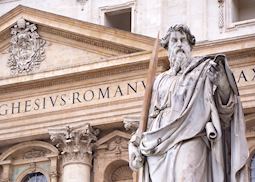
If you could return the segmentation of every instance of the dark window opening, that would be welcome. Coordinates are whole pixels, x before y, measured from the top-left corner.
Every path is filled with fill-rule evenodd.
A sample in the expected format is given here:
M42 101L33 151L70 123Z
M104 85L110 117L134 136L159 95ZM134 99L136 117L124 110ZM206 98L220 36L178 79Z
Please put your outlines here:
M116 11L109 12L105 13L105 24L106 26L115 28L131 32L131 8L127 8L129 9L124 9Z
M45 176L41 173L39 172L35 172L37 173L31 173L25 176L25 178L21 181L24 182L47 182L47 180Z
M255 6L255 0L233 0L232 15L233 13L233 22L243 21L253 19L255 18L255 10L254 12Z

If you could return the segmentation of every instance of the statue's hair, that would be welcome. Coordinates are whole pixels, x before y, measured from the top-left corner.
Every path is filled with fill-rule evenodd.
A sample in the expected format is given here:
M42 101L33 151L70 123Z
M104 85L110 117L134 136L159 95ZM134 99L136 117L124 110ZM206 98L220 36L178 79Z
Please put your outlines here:
M178 31L182 33L185 33L189 44L191 48L192 49L196 42L195 37L195 36L191 34L190 29L185 25L181 24L177 24L173 26L172 26L168 29L167 33L160 41L161 46L165 48L166 49L168 49L168 47L170 36L172 32L176 32Z

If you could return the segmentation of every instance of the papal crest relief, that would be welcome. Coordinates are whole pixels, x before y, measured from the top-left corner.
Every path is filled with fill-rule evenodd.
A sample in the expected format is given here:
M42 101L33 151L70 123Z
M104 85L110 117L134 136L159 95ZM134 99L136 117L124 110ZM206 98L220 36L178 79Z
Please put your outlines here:
M10 56L8 60L8 66L10 67L11 73L11 74L15 75L22 74L26 74L38 69L41 63L45 58L45 52L44 48L46 41L40 38L39 34L37 33L37 29L36 25L28 22L21 18L17 22L11 30L12 37L11 38L11 44L9 50Z

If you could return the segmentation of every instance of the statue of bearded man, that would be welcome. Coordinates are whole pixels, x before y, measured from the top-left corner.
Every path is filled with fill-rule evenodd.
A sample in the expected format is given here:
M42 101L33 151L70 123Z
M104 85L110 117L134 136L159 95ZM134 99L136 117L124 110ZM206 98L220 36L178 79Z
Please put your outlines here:
M170 66L169 70L162 73L157 76L154 83L148 120L147 131L143 133L139 146L135 146L133 142L136 135L132 136L129 146L129 153L130 167L135 170L143 166L143 178L142 182L247 182L247 175L244 169L248 156L247 142L245 136L245 127L242 109L236 84L232 73L229 68L227 61L224 55L197 57L191 57L192 48L195 44L195 38L191 33L188 27L184 25L175 25L169 29L165 37L161 39L161 44L168 52Z

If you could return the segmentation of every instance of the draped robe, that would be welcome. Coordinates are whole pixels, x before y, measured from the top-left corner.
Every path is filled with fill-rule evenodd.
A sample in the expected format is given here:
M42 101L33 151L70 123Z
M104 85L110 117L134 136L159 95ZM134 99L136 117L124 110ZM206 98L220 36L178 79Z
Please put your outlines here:
M157 77L154 83L148 122L148 126L147 131L143 133L142 139L140 145L140 151L145 157L145 162L143 176L143 182L229 182L244 182L248 181L246 172L244 168L248 155L248 150L245 135L245 127L242 109L236 84L233 75L228 66L225 56L219 55L215 57L201 57L193 58L190 64L182 74L172 75L170 71L163 72ZM231 88L231 94L227 104L222 104L221 99L217 92L217 88L209 79L206 73L209 62L209 60L222 59L227 77ZM213 140L207 140L205 127L208 122L212 123L218 136Z

